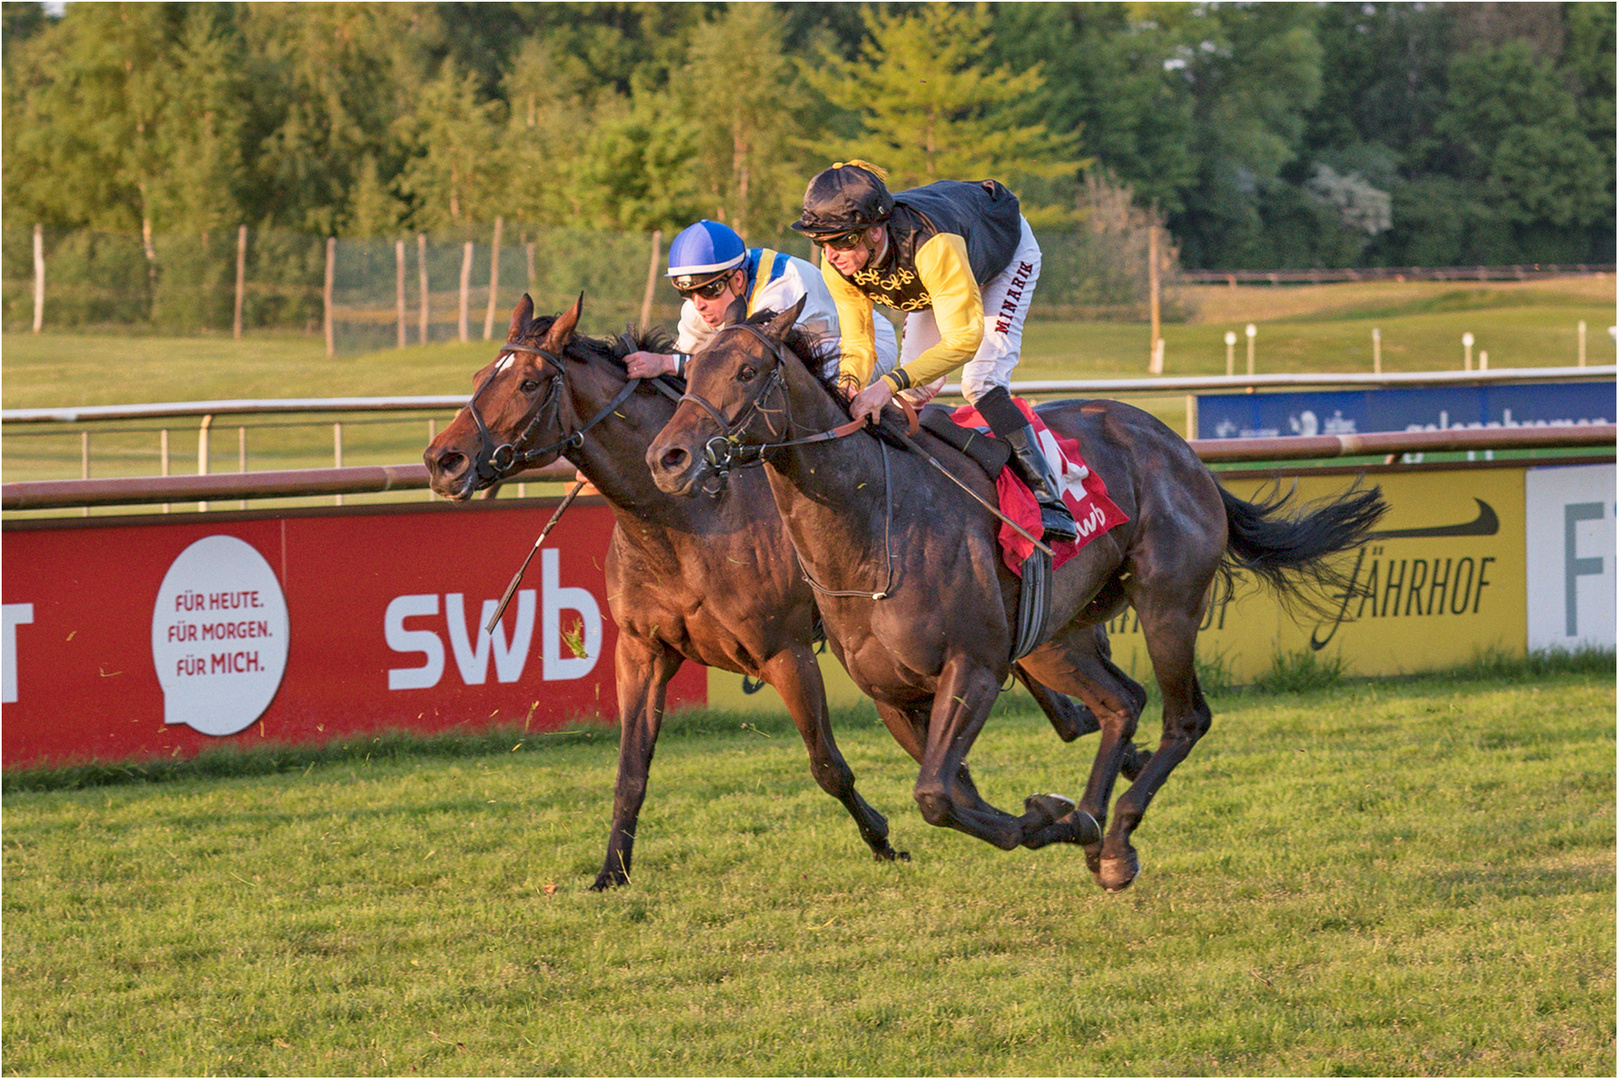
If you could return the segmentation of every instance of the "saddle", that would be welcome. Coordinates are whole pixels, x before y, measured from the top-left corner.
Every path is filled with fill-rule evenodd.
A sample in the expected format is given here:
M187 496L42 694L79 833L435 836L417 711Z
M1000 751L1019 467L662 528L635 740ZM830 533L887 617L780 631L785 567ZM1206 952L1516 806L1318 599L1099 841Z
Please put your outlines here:
M1011 657L1014 662L1024 656L1043 640L1050 613L1050 585L1053 569L1052 557L1036 548L1024 561L1019 596L1016 633ZM1011 446L1005 441L974 429L965 428L955 423L950 409L927 404L917 413L920 426L973 461L994 481L1006 466L1012 454Z
M992 481L997 477L1010 459L1012 450L1005 441L979 431L962 427L951 419L951 409L929 404L918 411L918 421L920 426L979 465Z

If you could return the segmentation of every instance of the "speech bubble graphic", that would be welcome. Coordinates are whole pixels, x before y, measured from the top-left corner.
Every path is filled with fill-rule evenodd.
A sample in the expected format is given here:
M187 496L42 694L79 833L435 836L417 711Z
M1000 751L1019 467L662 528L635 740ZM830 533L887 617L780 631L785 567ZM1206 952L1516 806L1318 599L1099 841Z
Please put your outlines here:
M284 676L290 633L286 601L279 582L267 561L250 545L234 536L216 535L195 541L172 562L159 589L152 616L152 654L156 672L165 696L165 724L184 724L205 735L228 736L246 729L261 716L274 697Z

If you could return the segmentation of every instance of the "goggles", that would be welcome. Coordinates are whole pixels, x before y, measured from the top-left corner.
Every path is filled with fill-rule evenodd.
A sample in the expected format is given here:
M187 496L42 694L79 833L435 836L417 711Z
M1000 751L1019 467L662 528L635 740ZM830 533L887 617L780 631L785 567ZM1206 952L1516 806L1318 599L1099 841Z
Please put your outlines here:
M692 286L690 277L680 277L672 280L676 291L684 298L700 297L706 299L718 298L726 289L732 272L727 272L700 285Z
M835 234L812 237L812 242L817 245L834 250L844 251L853 249L862 242L866 230L862 228L847 232Z

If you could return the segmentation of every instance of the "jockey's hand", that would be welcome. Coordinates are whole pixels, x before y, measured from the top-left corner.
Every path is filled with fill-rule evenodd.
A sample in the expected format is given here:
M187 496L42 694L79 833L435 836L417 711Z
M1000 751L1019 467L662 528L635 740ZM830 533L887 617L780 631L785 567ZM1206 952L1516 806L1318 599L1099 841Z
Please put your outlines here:
M941 376L932 382L923 386L909 388L900 392L900 396L910 403L914 408L920 408L939 394L945 384L945 376Z
M675 363L673 355L641 351L629 353L625 358L625 362L628 375L632 378L650 378L665 374L674 374Z
M856 395L849 407L851 418L869 423L877 422L883 409L895 396L891 385L887 380L879 378Z

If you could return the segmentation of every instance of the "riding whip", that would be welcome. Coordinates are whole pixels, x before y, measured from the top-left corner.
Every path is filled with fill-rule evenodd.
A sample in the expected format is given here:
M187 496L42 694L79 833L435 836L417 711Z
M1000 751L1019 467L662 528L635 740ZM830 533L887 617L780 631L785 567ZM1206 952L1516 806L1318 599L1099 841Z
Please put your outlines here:
M499 623L507 606L515 593L534 555L540 548L549 533L559 520L563 513L586 484L586 480L581 477L566 495L539 536L518 570L514 575L491 618L485 627L485 632L492 635L494 627Z

